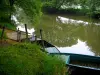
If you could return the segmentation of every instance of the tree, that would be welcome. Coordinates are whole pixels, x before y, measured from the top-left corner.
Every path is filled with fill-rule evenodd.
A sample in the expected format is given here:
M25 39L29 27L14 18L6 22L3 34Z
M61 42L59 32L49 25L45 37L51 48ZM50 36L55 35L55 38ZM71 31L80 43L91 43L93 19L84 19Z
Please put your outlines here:
M80 0L81 5L82 7L86 12L88 14L93 17L99 17L100 13L100 8L99 10L100 6L100 0L94 0L96 1L92 0Z
M16 0L9 0L10 6L14 6L13 5L15 1Z
M22 9L27 17L30 21L31 22L36 24L38 21L42 13L41 14L41 9L42 5L40 0L18 0L15 2L15 6Z
M24 13L26 17L27 15L28 21L29 19L32 24L34 23L35 25L38 21L41 15L41 7L42 5L40 0L0 0L0 13L2 13L2 15L0 15L0 22L2 22L1 18L2 19L3 17L4 19L6 14L6 19L8 19L4 21L8 22L6 21L8 20L11 21L11 16L16 14L16 11L19 11L15 9L17 8L21 8L24 12Z

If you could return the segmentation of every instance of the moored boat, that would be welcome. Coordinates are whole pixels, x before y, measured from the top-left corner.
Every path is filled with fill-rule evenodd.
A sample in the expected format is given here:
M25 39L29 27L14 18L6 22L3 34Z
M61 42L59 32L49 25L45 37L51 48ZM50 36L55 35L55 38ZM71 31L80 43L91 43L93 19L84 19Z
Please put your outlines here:
M82 68L82 70L85 69L89 71L90 73L91 71L94 72L92 71L98 72L96 71L100 72L100 57L99 56L95 56L85 55L80 54L66 53L61 53L55 46L48 42L44 40L38 39L40 40L31 41L32 43L35 42L41 46L41 47L45 49L42 50L46 49L44 50L49 53L51 55L55 55L64 56L64 58L66 62L66 66L70 67L68 68L72 68L76 69L77 67L78 71L79 72Z
M66 65L70 67L76 68L85 69L91 70L98 71L100 72L100 57L98 56L82 55L80 54L66 53L58 53L60 54L56 53L50 53L53 55L64 55L69 56L69 57L66 62Z
M45 40L39 40L41 39L34 41L30 41L33 43L34 42L41 46L42 48L43 50L43 47L45 51L49 53L60 53L60 51L53 45Z

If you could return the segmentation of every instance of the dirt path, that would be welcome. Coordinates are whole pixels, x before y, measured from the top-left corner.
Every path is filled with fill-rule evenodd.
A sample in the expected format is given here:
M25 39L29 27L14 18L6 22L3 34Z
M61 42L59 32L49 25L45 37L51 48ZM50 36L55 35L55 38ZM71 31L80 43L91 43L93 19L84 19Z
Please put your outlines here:
M5 31L8 38L9 39L17 41L17 31L14 31L6 29ZM25 32L21 32L20 39L21 40L26 38L26 36ZM31 37L30 35L29 37Z
M17 43L17 31L6 29L5 28L5 32L8 39L6 39L6 42L13 43ZM21 32L20 39L21 40L26 38L26 36L25 32ZM31 37L30 35L29 37Z

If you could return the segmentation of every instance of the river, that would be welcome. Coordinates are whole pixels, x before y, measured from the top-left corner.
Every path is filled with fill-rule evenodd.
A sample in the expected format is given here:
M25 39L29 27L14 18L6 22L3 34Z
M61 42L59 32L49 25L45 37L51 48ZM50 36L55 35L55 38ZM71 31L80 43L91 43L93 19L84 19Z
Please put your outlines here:
M39 29L42 29L43 31L43 39L44 39L56 46L60 51L60 52L69 53L83 54L88 55L96 56L100 56L100 25L98 20L94 20L88 17L84 16L67 15L43 15L43 17L41 19L40 24L35 27L36 33L38 36L39 34Z

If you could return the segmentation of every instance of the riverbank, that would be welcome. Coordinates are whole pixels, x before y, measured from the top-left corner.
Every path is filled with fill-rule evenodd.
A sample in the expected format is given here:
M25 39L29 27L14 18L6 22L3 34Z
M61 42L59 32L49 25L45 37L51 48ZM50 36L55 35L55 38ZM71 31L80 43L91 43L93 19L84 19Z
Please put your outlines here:
M51 8L47 7L49 8L43 7L43 12L46 14L62 14L69 15L67 14L72 15L84 16L83 15L85 16L87 14L79 9L75 9L71 8L67 9L61 9Z
M56 8L56 6L54 6L47 4L46 5L44 4L42 8L42 11L46 14L64 14L69 15L67 14L72 15L70 14L75 15L82 16L86 16L90 17L94 19L100 19L100 13L97 11L91 11L91 9L80 9L76 8L78 9L74 8L64 8L66 9L59 7L61 8Z
M32 44L28 42L19 42L21 43L13 41L12 42L7 39L6 39L2 39L0 43L0 65L1 63L0 67L1 65L0 70L0 74L5 75L3 74L10 75L8 74L13 75L42 75L40 74L47 75L65 75L66 71L66 69L64 61L59 57L55 56L53 57L41 51L41 47L35 44ZM9 37L6 34L7 32L6 32L5 35L6 38ZM13 32L12 31L8 31L8 32ZM4 30L6 31L7 31L7 30ZM1 30L0 32L1 34Z
M17 43L19 44L14 44L4 47L0 47L0 61L1 59L0 64L1 64L0 67L1 65L0 70L0 74L1 74L5 75L3 74L10 75L8 74L13 75L42 75L40 74L47 75L64 75L64 66L65 66L63 61L57 57L53 57L49 55L46 54L40 50L40 47L35 44L25 43L19 43L21 44Z

